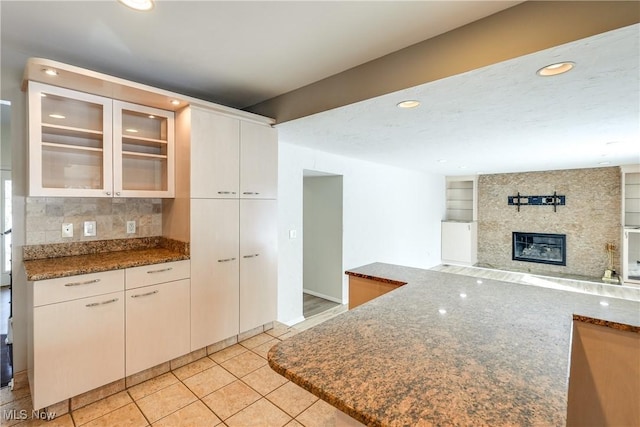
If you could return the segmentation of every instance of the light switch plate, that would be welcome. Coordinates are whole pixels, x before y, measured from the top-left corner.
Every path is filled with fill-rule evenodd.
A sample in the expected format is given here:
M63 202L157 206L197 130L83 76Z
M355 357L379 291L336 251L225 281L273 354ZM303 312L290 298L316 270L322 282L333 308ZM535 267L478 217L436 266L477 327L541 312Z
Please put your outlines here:
M127 221L126 226L127 227L126 230L127 234L135 234L136 232L136 222L134 221Z
M63 238L73 237L73 224L71 223L63 223L62 226L61 233Z
M85 221L84 224L84 236L96 236L96 221Z
M289 239L296 239L297 237L297 230L293 229L292 229L290 230L289 231Z

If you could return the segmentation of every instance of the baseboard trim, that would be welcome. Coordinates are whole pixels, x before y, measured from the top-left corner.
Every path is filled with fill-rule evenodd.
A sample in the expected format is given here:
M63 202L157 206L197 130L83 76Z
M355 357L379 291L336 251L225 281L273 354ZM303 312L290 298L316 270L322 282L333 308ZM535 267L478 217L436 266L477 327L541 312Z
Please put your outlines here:
M317 292L305 289L303 289L303 293L322 298L339 304L343 304L342 300L341 299L330 296Z
M305 318L304 316L300 316L300 317L284 322L280 322L290 327L305 320Z

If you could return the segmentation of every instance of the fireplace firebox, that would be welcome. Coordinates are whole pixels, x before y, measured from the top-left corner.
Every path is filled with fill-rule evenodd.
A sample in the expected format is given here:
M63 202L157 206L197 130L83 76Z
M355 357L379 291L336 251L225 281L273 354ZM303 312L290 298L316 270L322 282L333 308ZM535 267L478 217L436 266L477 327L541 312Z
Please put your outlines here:
M566 266L566 234L533 233L513 232L512 245L512 260Z

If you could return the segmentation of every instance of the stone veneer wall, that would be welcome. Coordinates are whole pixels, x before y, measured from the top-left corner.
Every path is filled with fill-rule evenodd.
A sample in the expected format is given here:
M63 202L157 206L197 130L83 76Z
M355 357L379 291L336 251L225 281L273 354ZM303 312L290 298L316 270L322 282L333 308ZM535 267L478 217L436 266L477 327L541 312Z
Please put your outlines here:
M27 197L26 202L26 240L25 245L31 245L55 243L66 243L83 241L162 236L162 199L114 198L59 198ZM83 237L83 225L84 221L96 221L97 236L92 237ZM64 239L61 235L61 228L63 223L73 223L73 237ZM126 221L136 220L136 234L126 234Z
M605 243L612 242L620 249L621 181L619 167L486 175L478 176L478 265L488 267L517 271L601 277L608 264ZM513 231L528 232L566 234L567 254L566 266L560 266L512 260L512 235ZM516 206L507 205L508 196L520 195L551 195L555 192L566 197L566 206L557 206L557 212L553 212L553 206L521 206L519 213ZM620 272L619 261L619 251L614 258L616 271Z

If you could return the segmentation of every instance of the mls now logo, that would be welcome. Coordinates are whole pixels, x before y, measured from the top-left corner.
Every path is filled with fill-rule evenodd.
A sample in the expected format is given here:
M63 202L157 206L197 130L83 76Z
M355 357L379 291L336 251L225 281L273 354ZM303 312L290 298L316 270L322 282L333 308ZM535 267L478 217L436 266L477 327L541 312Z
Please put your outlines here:
M26 410L3 410L3 420L27 420L29 416L29 412ZM54 419L56 415L55 412L39 411L33 410L31 413L31 418L34 419L46 420L47 421Z

